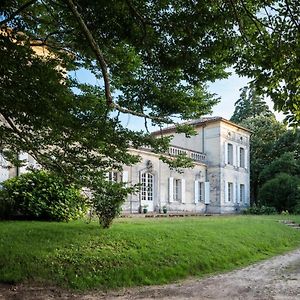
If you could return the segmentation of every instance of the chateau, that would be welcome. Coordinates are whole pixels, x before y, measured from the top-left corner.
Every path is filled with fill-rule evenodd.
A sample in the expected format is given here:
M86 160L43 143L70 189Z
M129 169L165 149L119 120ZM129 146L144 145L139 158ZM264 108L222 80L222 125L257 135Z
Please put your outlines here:
M158 132L154 132L153 135L172 135L171 145L167 155L174 156L184 153L194 161L194 167L177 170L170 169L168 165L160 160L158 155L154 153L148 148L132 149L131 152L140 156L141 160L138 164L131 166L125 166L123 173L113 172L108 173L108 180L116 181L121 180L130 184L141 184L140 193L130 195L122 207L124 213L138 213L143 208L147 208L148 212L158 212L165 208L170 212L224 213L235 213L248 207L250 203L250 192L249 151L250 131L221 117L206 117L190 122L195 128L197 135L187 138L182 134L177 134L175 127L170 127ZM17 175L26 172L26 167L35 165L35 161L26 153L19 158L27 160L27 165L20 168L5 168L6 161L0 156L0 182Z
M123 180L134 184L139 182L142 186L140 194L131 195L123 206L123 212L136 213L140 211L142 207L147 207L148 212L159 211L165 206L169 212L225 213L235 213L248 207L250 203L250 168L249 153L250 131L221 117L208 117L190 122L195 128L197 135L187 138L182 134L176 134L174 126L152 134L157 135L173 135L169 152L170 157L183 153L194 160L195 168L183 169L178 172L169 168L167 164L159 160L159 156L148 149L131 150L142 157L141 162L133 166L124 168ZM110 178L116 177L118 174L110 174Z

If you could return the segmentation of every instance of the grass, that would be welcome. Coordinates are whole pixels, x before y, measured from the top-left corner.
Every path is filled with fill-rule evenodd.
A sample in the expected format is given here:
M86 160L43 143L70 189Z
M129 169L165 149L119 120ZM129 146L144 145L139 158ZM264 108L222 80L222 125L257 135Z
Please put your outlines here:
M157 219L118 219L110 230L101 230L97 223L86 224L82 222L63 223L47 222L10 221L0 222L0 282L12 283L21 282L32 282L46 284L54 284L69 288L84 290L98 288L105 290L118 287L166 283L190 276L203 276L207 274L234 269L294 248L300 245L300 232L278 223L276 219L292 219L300 222L300 217L234 216L236 217L213 217Z

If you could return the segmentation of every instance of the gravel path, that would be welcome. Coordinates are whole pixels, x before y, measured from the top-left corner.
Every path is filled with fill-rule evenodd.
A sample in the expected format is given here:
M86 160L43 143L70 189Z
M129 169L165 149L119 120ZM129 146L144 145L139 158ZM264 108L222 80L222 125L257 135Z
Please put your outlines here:
M142 287L130 289L125 289L106 294L99 292L92 292L88 294L78 294L58 289L54 287L38 287L23 285L12 286L4 285L0 285L0 299L28 300L73 299L87 300L106 299L117 299L121 300L130 299L231 299L241 299L245 300L256 299L262 300L269 299L300 299L300 249L296 250L250 266L242 269L202 279L192 279L183 281L179 283L158 286Z

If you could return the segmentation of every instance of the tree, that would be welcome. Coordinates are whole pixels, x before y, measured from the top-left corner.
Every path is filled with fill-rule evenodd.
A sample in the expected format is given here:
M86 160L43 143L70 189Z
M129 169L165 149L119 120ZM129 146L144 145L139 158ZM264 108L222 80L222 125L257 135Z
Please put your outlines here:
M235 103L235 109L233 114L230 120L236 123L240 123L244 120L248 118L255 117L261 115L268 117L275 116L269 109L267 104L262 98L262 96L257 94L255 88L250 87L245 87L241 89L240 97Z
M274 178L266 182L262 187L259 192L259 198L261 204L270 206L274 206L277 210L279 212L287 210L291 212L294 212L299 204L300 200L300 179L296 176L292 176L288 174L284 173L280 173Z
M285 173L292 176L299 176L300 174L300 160L295 159L295 157L294 153L288 152L287 152L283 154L278 158L276 158L260 172L259 177L260 184L263 184L269 180L275 177L280 173Z
M294 0L281 6L282 1L262 1L246 0L236 3L232 1L198 1L182 0L178 1L104 0L2 0L0 6L1 17L0 54L0 102L2 124L0 128L1 141L7 158L16 163L15 152L27 151L44 167L58 173L68 181L74 181L99 192L98 182L104 179L106 172L113 169L121 169L123 164L133 164L138 159L127 152L130 147L137 148L142 145L149 145L157 152L163 153L167 147L169 138L155 139L147 133L130 131L122 126L118 117L122 114L132 114L160 126L172 123L175 116L184 120L198 117L209 112L218 99L206 91L206 83L228 76L226 69L232 65L239 74L251 76L259 92L271 94L278 108L292 114L289 120L293 122L299 121L297 79L296 57L298 27L293 17L297 15L297 4ZM81 85L62 71L76 70L87 67L98 79L100 84L96 86ZM42 50L51 54L42 58L36 55L32 49L43 46ZM268 60L268 48L265 40L269 40L272 57ZM103 184L103 195L112 190ZM266 8L265 17L256 16ZM277 56L273 53L278 45L280 49ZM290 20L287 24L280 17ZM120 196L124 192L115 194L115 198Z
M261 185L259 176L262 170L267 166L273 161L274 157L271 152L274 144L276 140L280 137L285 130L285 126L279 122L273 117L258 116L253 118L249 118L241 122L241 125L249 129L253 132L250 139L251 148L250 149L250 173L251 199L252 203L257 202L258 196L258 190Z

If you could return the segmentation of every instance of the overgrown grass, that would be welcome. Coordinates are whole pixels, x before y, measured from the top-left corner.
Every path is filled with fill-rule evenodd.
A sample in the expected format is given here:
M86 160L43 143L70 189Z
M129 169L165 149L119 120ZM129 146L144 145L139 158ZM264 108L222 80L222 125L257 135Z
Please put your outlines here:
M61 286L83 290L94 288L108 289L116 287L165 283L189 276L202 276L209 273L221 272L242 266L268 257L294 248L300 244L300 232L278 223L276 219L292 219L300 221L300 217L236 216L238 217L213 217L154 219L120 219L108 230L101 230L97 223L86 224L82 222L63 223L47 222L23 222L19 221L0 222L0 282L25 282L53 283Z

